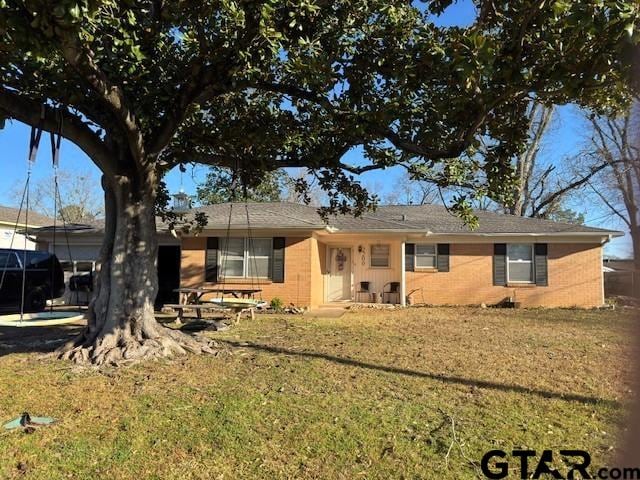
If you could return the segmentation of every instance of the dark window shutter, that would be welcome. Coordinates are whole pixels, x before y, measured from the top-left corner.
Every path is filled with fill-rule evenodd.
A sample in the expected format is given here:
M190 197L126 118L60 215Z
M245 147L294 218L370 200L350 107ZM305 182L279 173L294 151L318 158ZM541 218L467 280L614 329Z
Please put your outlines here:
M415 271L415 244L411 243L405 243L405 271Z
M534 244L535 268L535 281L536 285L541 286L548 286L548 271L547 264L548 248L547 244Z
M273 237L273 248L272 271L272 276L271 278L274 283L284 283L285 279L285 237Z
M218 257L219 241L218 237L208 237L207 240L206 261L205 274L205 280L208 282L218 282Z
M507 281L506 262L506 244L494 244L493 267L493 285L506 285Z
M450 264L449 260L450 252L450 244L437 244L437 270L440 272L448 272L450 269Z

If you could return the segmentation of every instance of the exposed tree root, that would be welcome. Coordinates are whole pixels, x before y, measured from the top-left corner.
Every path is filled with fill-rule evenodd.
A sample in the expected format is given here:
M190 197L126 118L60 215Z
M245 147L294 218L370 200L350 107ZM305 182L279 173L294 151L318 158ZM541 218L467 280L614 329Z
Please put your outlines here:
M133 363L144 360L174 357L189 354L218 354L220 349L215 342L204 337L198 337L164 327L158 327L156 335L152 338L138 338L121 336L115 343L111 337L89 339L86 332L74 340L61 347L54 354L59 359L70 360L78 364L97 366L116 366Z
M100 268L94 281L94 297L87 312L87 326L80 336L57 351L55 356L81 364L99 366L128 364L143 360L172 357L189 353L216 353L219 349L216 345L202 337L198 337L164 327L155 320L154 303L158 290L156 263L158 249L155 222L154 204L155 196L153 185L147 184L148 176L132 177L131 172L125 172L112 179L102 178L105 191L105 226L104 241L100 255Z

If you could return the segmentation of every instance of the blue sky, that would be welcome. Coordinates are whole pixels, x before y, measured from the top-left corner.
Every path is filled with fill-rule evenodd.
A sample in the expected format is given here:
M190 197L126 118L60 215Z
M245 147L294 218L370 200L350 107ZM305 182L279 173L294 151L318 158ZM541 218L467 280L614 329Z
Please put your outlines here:
M7 123L5 129L0 131L0 205L15 205L15 192L23 187L27 171L27 153L29 141L29 128L23 124L14 121ZM586 126L578 109L570 105L558 108L555 115L553 131L548 139L544 154L548 161L559 164L580 150L584 140ZM78 172L83 174L90 173L95 177L97 186L100 173L82 151L70 142L64 141L61 152L61 168L68 171ZM588 225L624 230L624 226L607 215L607 210L598 205L582 204L577 200L570 206L577 211L585 214ZM182 185L187 193L193 194L198 181L203 178L206 171L206 167L198 166L182 175L175 169L168 174L167 181L170 191L177 192ZM402 171L396 168L383 171L370 172L361 176L361 180L367 185L376 187L378 195L382 196L394 187ZM462 1L454 4L438 19L438 23L445 25L463 25L471 22L475 14L475 9L470 1ZM37 162L33 172L34 181L52 176L51 159L48 137L43 136ZM629 239L627 235L623 238L614 240L606 247L607 253L619 256L630 256L631 248ZM355 150L346 155L345 162L356 164L363 162L359 151Z

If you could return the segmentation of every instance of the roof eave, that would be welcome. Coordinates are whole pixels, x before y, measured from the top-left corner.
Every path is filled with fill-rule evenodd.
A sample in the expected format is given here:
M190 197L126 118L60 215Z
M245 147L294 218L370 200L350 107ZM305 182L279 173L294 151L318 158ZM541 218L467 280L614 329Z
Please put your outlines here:
M525 236L537 237L560 236L584 236L607 237L619 237L624 235L624 232L612 231L562 232L432 232L428 230L414 229L341 229L333 227L325 229L330 233L358 234L375 233L388 233L415 234L427 236L467 236L490 237L502 237Z
M534 237L547 236L593 236L604 237L602 236L619 237L624 236L624 232L614 231L588 231L574 232L568 231L566 232L451 232L445 233L441 232L437 233L428 232L424 233L429 236L449 236L454 235L477 236L497 237L520 236L530 236Z

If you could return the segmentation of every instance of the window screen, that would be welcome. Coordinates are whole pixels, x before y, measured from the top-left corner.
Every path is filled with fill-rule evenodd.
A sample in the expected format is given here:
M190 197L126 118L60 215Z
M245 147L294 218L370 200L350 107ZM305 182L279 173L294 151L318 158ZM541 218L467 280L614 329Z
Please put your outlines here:
M525 283L533 283L534 279L533 248L532 244L507 244L507 267L508 282Z
M268 278L269 276L272 251L272 239L250 239L247 241L248 245L248 276L251 277Z
M245 265L244 238L224 238L222 241L220 256L220 270L223 277L244 277Z
M437 266L436 255L436 244L416 244L415 251L415 267L434 268Z
M389 255L390 249L389 245L371 245L371 267L390 267Z

